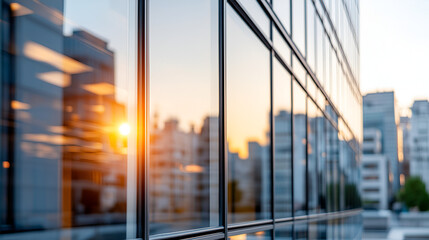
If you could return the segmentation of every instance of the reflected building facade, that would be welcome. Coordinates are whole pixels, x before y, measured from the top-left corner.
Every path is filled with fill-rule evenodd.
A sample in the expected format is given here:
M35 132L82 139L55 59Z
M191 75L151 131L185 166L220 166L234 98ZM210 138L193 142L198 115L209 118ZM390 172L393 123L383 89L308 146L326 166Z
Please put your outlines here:
M0 235L8 239L316 239L361 239L359 172L362 137L362 98L359 85L359 1L285 0L148 0L142 1L28 0L0 0L1 34L1 108Z
M1 82L2 86L1 103L1 147L3 168L0 174L2 200L0 204L0 234L8 239L58 239L66 237L88 239L93 238L116 239L126 237L128 133L118 131L120 124L128 125L128 100L119 96L120 91L128 91L127 87L120 89L121 81L126 83L132 79L117 78L125 71L117 69L118 62L125 65L132 62L119 58L127 53L127 42L112 44L109 33L120 33L114 28L108 30L75 24L76 15L86 19L85 12L74 12L75 8L81 6L80 2L58 1L1 1ZM129 21L126 11L114 10L125 22ZM110 6L95 3L88 5L89 9Z

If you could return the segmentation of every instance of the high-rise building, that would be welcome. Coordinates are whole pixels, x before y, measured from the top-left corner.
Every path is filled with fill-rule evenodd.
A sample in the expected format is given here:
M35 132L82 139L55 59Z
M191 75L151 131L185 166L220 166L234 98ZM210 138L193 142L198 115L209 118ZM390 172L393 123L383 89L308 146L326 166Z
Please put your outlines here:
M410 130L410 144L411 148L410 157L410 176L420 176L426 186L426 191L429 191L429 177L428 173L429 169L429 100L418 100L413 103L411 110L412 110L412 114L410 122L411 129Z
M0 238L13 239L287 239L361 239L361 204L359 192L362 134L362 98L360 90L359 55L359 0L142 0L104 1L66 0L0 0L0 121Z
M381 135L381 148L379 154L385 155L388 159L391 170L391 175L390 180L392 183L392 192L389 194L392 201L395 193L400 189L400 174L398 154L398 135L399 115L396 103L394 92L378 92L376 93L369 93L363 97L363 125L364 129L378 129Z

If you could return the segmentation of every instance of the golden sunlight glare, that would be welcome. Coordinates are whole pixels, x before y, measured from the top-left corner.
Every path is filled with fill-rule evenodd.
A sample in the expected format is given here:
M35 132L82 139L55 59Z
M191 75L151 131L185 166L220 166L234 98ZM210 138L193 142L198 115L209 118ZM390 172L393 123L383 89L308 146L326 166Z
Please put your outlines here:
M127 123L122 123L119 127L119 133L124 136L128 136L130 132L130 125Z

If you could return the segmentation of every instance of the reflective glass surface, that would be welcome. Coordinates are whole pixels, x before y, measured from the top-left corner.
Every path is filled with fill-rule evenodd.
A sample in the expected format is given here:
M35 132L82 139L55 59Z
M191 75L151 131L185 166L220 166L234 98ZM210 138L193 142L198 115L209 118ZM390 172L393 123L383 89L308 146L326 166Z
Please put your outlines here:
M306 52L306 42L305 17L305 0L293 0L292 3L292 34L293 40L297 46L300 52L305 56Z
M294 224L294 240L308 240L308 224L306 223L296 223L298 224Z
M362 138L362 101L359 89L359 15L355 1L321 0L230 0L237 12L225 2L214 0L90 0L0 0L0 162L0 239L77 239L81 240L110 239L162 238L219 237L228 232L228 239L272 239L272 230L253 232L271 227L271 221L276 221L274 235L279 239L360 239L361 216L346 217L337 211L360 208L359 183L359 151ZM305 66L310 66L317 77L313 82ZM227 218L230 229L222 227L223 217ZM269 50L263 42L272 42L274 48ZM272 13L280 20L271 22ZM301 64L297 56L301 53L304 57ZM216 235L200 236L207 231ZM287 31L286 39L279 33Z
M136 186L135 136L136 124L136 64L137 44L136 13L130 10L136 8L136 2L67 0L56 1L0 1L1 31L1 91L0 96L1 108L0 117L2 122L0 144L2 161L9 164L0 171L1 186L0 215L0 239L126 239L126 222L132 223L135 218L135 192L128 191ZM134 237L135 229L129 228L129 237Z
M318 109L317 120L317 162L318 160L317 169L317 175L318 187L317 185L318 193L318 202L320 209L320 213L326 212L326 173L327 175L326 168L327 161L326 163L327 152L326 147L327 143L326 128L326 121L327 121L320 111Z
M277 60L273 60L273 103L274 125L274 150L275 172L275 204L276 218L292 217L292 133L291 96L291 76Z
M314 221L308 223L308 238L306 239L311 240L317 240L319 239L318 234L318 222Z
M265 35L268 39L270 35L270 21L268 17L262 9L259 4L257 0L238 0L244 7L250 16L256 23L260 29Z
M297 55L292 55L292 63L293 69L295 76L295 77L301 84L301 85L305 86L306 84L306 79L307 73L304 67L301 62L300 62L296 56Z
M218 225L219 202L218 153L218 133L219 129L218 110L218 55L217 0L192 0L184 4L180 1L172 0L150 0L149 18L150 68L149 84L150 88L149 145L149 214L151 234L177 231Z
M259 232L252 233L240 234L228 237L229 240L271 240L272 238L272 231L257 231Z
M290 67L291 65L291 50L289 46L281 35L276 28L273 28L273 41L274 47L279 55L280 55L283 61Z
M327 152L326 165L327 169L326 178L327 196L326 194L327 200L327 212L337 211L339 208L339 180L338 173L339 175L338 150L339 146L338 145L339 141L338 140L338 132L330 122L326 120L327 140Z
M306 171L306 157L307 147L306 133L307 129L306 116L306 94L299 84L295 81L293 81L293 135L294 139L293 150L293 174L294 208L295 216L300 216L306 214Z
M270 129L269 121L270 107L270 55L268 50L246 25L240 17L236 14L232 8L227 8L227 81L226 128L227 139L229 179L228 186L228 198L229 224L238 222L269 218L271 210L270 201L271 180L270 176L271 168L269 151L270 147L269 133Z
M324 63L325 65L324 58L324 37L323 39L324 31L323 26L321 21L317 16L316 19L316 67L316 71L315 69L318 78L321 84L323 84L324 74Z
M316 106L313 101L309 98L307 98L308 102L307 103L307 136L308 142L307 147L308 179L307 177L308 185L308 210L309 214L313 214L318 212L318 193L317 164L318 158L317 150L318 144L317 140L318 124L317 125L318 117L318 110Z
M289 223L285 224L280 224L276 225L275 234L275 239L282 240L292 240L293 238L293 225L292 223Z
M278 18L280 19L281 23L289 34L290 34L291 22L291 0L272 0L272 2L273 8Z
M307 0L306 3L306 10L307 8L306 14L307 20L306 18L307 23L306 27L307 35L306 37L307 41L307 62L314 72L315 70L315 60L316 62L315 44L317 43L315 33L315 11L314 6L312 2L312 0Z

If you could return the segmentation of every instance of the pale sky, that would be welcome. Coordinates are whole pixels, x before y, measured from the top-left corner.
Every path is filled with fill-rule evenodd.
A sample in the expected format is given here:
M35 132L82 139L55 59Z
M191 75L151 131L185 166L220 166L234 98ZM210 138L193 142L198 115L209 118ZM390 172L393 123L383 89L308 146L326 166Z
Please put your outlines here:
M415 99L429 99L429 0L363 0L360 2L361 32L360 40L361 66L361 89L363 94L370 92L386 90L394 90L401 112L405 114L404 109L411 106Z

